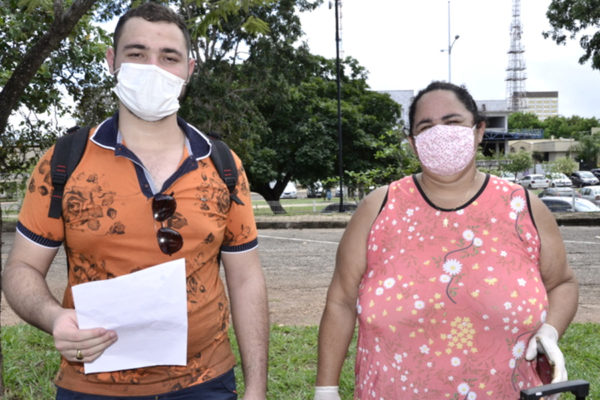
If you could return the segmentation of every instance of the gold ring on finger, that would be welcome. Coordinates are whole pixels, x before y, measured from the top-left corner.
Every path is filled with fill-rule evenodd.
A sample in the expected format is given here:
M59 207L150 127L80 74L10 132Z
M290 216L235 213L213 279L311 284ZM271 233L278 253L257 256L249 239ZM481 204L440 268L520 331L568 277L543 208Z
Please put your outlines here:
M84 358L82 353L80 349L76 350L76 359L79 361L83 360L83 358Z

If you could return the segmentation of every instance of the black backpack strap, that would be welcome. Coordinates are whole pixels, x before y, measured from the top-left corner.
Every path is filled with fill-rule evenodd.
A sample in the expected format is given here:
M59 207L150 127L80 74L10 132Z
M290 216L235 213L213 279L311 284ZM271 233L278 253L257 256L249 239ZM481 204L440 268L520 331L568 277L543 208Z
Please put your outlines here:
M210 156L221 178L226 185L229 191L231 200L240 205L245 205L237 195L235 188L237 184L238 176L238 172L236 164L230 149L229 148L226 143L213 135L209 135L212 145L212 150Z
M59 138L56 142L53 155L51 159L51 177L53 189L51 196L51 200L48 217L58 219L62 214L62 202L65 184L82 157L84 151L88 140L89 127L78 128L74 133L69 133Z

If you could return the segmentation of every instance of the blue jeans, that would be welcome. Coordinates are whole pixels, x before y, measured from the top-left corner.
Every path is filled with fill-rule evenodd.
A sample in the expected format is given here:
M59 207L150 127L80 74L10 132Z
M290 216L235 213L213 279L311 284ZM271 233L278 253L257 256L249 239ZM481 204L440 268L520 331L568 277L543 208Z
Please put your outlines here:
M220 376L203 383L189 387L184 389L158 395L126 397L118 397L97 395L75 392L58 387L57 390L56 400L237 400L236 384L233 369L228 372Z

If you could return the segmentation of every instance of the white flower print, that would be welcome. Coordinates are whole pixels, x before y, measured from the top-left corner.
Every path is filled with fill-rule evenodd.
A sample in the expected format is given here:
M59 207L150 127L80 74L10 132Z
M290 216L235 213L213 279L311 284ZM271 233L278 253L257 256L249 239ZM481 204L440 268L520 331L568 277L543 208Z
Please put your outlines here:
M494 217L492 217L491 220L492 223L496 223L497 221L498 220Z
M425 304L422 300L419 300L414 303L414 305L415 309L420 310L424 308Z
M461 361L460 358L456 357L453 357L451 360L451 365L455 367L457 367L461 365Z
M475 247L480 247L484 244L483 243L482 239L478 238L475 238L473 243Z
M519 213L523 211L525 207L525 200L520 196L515 196L511 201L510 205L512 210L513 210L517 213Z
M445 283L446 283L450 282L450 278L451 279L449 275L444 274L440 276L440 282Z
M429 354L430 349L429 348L427 345L423 345L419 347L420 352L423 354Z
M462 210L457 210L456 213L458 215L462 215L464 214L464 210L460 209Z
M477 394L474 392L469 392L468 396L467 394L467 399L470 400L475 400L477 398Z
M383 284L386 289L388 289L392 288L395 284L395 279L393 278L389 278L385 280Z
M490 371L490 373L492 376L496 374L497 371L496 370L492 368Z
M517 213L516 213L512 211L509 214L509 218L512 220L516 220L517 218Z
M507 252L503 250L500 252L500 256L502 257L506 257L507 256Z
M516 365L516 361L515 359L511 359L509 362L509 368L514 369Z
M362 313L362 306L359 304L357 304L357 313L360 314Z
M504 305L505 309L508 310L512 308L512 306L511 302L505 302Z
M397 363L401 363L403 360L402 356L403 355L395 353L394 358Z
M391 202L388 206L389 211L390 210L393 210L394 208L394 204L392 203Z
M463 382L463 383L460 384L457 389L459 394L463 395L467 395L469 393L470 389L469 385L468 384Z
M415 227L414 226L410 226L408 229L409 232L413 232L415 231Z
M466 241L470 241L474 239L474 235L473 231L468 229L463 232L463 237Z
M449 259L444 263L443 268L446 273L450 275L456 275L461 272L462 266L462 265L459 260L453 259Z
M375 293L377 296L381 296L384 292L384 289L382 287L378 287L375 291Z
M408 210L406 212L407 216L411 217L409 216L413 216L414 212L414 210L412 209L407 209Z
M522 278L519 278L518 281L519 286L523 287L526 286L526 280Z
M381 348L378 343L375 347L375 351L379 353L380 351L381 353Z
M524 341L520 341L513 347L512 352L512 353L516 360L522 358L523 355L525 351L525 343Z

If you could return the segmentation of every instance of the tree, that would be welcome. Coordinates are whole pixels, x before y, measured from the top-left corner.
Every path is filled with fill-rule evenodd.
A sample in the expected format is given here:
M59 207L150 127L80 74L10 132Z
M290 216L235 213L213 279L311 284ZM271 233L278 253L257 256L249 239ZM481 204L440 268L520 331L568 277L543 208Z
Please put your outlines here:
M509 115L508 120L508 126L509 130L535 129L542 129L543 127L542 121L540 121L537 115L533 113L521 112L514 112Z
M578 139L578 144L574 149L577 159L582 164L581 169L589 169L598 167L600 158L600 134L586 134L584 135L580 135Z
M549 37L558 44L566 44L567 38L574 40L580 34L579 41L580 45L584 52L578 61L581 65L591 60L593 70L594 69L600 70L600 31L596 31L600 24L600 0L552 0L546 15L550 23L552 30L543 33L545 39Z
M577 170L578 165L575 161L568 157L563 157L556 160L549 164L549 168L548 172L558 173L562 173L568 176L570 176L573 172Z
M528 152L524 151L518 151L520 152L510 154L506 157L510 160L510 163L504 165L503 169L516 175L525 171L531 168L533 164L531 156Z

